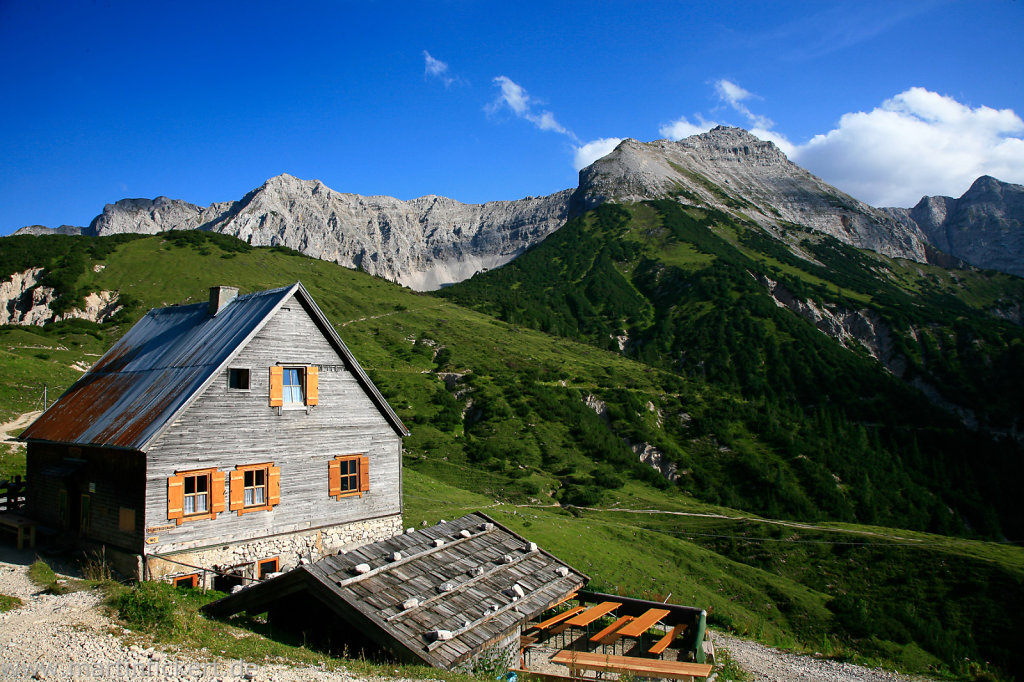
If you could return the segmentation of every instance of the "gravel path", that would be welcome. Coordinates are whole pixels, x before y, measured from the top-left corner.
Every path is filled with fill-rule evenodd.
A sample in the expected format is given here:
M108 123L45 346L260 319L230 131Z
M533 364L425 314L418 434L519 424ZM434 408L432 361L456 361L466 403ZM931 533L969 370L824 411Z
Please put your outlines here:
M848 663L785 652L751 641L712 632L712 637L716 650L726 649L736 663L749 672L754 682L788 682L794 680L810 680L828 682L878 682L895 680L918 681L927 679L917 676L904 675L880 669L872 669Z
M405 682L389 678L359 678L346 672L278 665L260 665L225 659L189 657L184 652L168 652L126 643L131 634L112 621L100 607L101 595L94 590L61 595L42 594L28 578L26 565L0 562L0 593L19 597L25 603L22 607L0 614L0 680L151 680L155 682L195 680L302 682ZM810 680L830 682L874 682L925 679L830 660L782 652L760 644L714 632L712 636L716 649L726 649L737 663L750 673L754 682L788 682L794 680Z
M0 593L19 597L25 603L22 607L0 614L0 680L51 680L55 681L88 680L140 680L158 682L208 680L238 681L261 680L280 682L380 682L367 678L358 678L347 673L316 668L296 668L280 665L260 665L232 660L189 657L182 652L167 652L125 643L122 638L131 635L106 616L100 607L101 595L94 590L61 595L42 594L28 578L26 566L0 562Z

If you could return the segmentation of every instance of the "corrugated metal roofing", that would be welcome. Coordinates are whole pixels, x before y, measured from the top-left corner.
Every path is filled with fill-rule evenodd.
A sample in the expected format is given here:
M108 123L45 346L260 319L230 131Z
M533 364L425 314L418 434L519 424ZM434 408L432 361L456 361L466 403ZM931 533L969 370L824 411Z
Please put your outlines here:
M326 589L336 602L334 611L349 612L349 618L384 633L391 649L402 658L414 657L436 667L451 669L485 647L514 633L517 627L583 586L589 578L478 511L462 518L370 544L299 568L277 579L256 585L206 607L211 614L223 616L242 610L262 609L274 599L279 584L292 589L296 572L303 573ZM432 634L440 630L451 632L451 639L438 639Z
M301 284L236 297L214 316L210 315L208 303L155 309L149 312L84 375L21 435L21 440L37 440L141 450L186 406L265 323L281 304L297 293L304 297L327 335L386 417L402 436L408 431L377 391Z

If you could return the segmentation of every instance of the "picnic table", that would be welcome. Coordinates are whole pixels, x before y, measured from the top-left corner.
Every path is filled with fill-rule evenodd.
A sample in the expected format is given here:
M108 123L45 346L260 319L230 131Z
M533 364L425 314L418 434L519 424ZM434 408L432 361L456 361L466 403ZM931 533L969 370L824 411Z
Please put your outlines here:
M36 539L36 526L34 521L28 518L15 514L0 514L0 526L7 530L13 531L16 538L16 546L18 550L24 549L25 541L27 540L29 548L34 548Z
M640 637L655 624L665 617L669 615L670 611L666 609L649 609L620 630L621 635L627 637Z
M605 601L589 608L565 622L567 626L584 628L585 627L607 614L617 609L621 604L617 602Z
M591 670L632 674L639 677L658 678L667 678L692 681L696 678L706 678L711 674L712 665L706 664L601 654L570 650L561 650L552 658L552 662L566 665L573 676L580 670Z

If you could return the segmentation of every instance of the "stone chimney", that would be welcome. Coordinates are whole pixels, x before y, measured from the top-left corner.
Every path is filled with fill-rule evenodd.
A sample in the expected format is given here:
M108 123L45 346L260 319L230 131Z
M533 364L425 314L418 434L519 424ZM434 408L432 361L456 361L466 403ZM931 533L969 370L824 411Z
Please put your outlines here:
M212 316L216 316L220 312L238 295L238 288L230 286L216 286L210 288L209 307L209 312Z

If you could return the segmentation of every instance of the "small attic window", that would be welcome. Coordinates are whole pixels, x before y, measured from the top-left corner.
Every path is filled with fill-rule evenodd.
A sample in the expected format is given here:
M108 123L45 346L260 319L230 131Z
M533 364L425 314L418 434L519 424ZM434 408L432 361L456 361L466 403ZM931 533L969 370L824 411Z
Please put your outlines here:
M248 391L250 388L250 370L247 368L229 368L228 373L228 388L232 390Z

